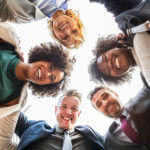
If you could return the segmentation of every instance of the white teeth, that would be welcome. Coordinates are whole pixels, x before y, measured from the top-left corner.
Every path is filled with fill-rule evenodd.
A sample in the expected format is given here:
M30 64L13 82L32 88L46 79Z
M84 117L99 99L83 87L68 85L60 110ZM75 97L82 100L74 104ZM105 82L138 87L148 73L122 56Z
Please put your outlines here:
M41 69L39 67L38 72L38 78L41 78Z
M64 120L72 120L69 118L64 118Z
M119 60L120 59L116 58L116 64L117 68L120 68Z
M62 30L63 29L67 26L67 23L63 25L63 27L62 25L60 29Z

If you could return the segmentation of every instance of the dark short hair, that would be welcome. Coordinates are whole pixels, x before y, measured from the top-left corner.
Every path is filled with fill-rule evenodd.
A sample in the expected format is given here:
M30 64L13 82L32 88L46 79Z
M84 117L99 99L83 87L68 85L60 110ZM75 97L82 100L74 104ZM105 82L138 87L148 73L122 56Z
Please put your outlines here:
M75 89L71 89L71 90L66 91L60 98L57 105L58 106L61 101L63 98L63 97L67 96L76 97L78 100L79 98L80 104L81 102L81 96L82 98L81 94L82 93L80 93L76 90Z
M105 89L107 87L101 86L97 87L94 88L94 89L90 91L88 95L88 99L90 100L93 107L97 110L99 109L92 103L92 99L94 95L98 90ZM109 88L106 89L111 90Z
M66 85L67 87L68 78L71 74L71 72L73 69L73 63L76 61L74 57L72 58L70 58L68 51L64 50L61 45L49 43L43 43L37 46L36 46L30 50L29 55L28 62L31 63L38 61L42 61L53 62L55 68L59 68L60 70L64 72L64 78L59 82L54 84L42 85L38 85L32 82L30 82L29 86L31 89L33 94L36 95L42 96L47 95L45 96L50 96L54 97L58 95L60 91L65 89Z
M90 75L91 80L95 82L96 83L100 83L104 84L106 81L109 84L121 85L123 83L127 81L130 81L132 77L132 73L134 69L135 68L131 68L127 73L120 76L115 77L106 75L100 71L97 65L97 58L105 52L106 52L111 49L118 48L127 48L129 44L127 43L129 42L124 43L120 43L116 37L115 35L109 35L105 37L102 37L98 38L95 50L93 50L93 54L95 55L95 58L91 60L90 65L89 63L88 71Z
M92 102L92 98L97 91L103 89L109 90L110 92L115 93L114 91L109 88L105 86L101 85L101 86L96 87L92 90L90 91L88 95L88 100L89 98Z

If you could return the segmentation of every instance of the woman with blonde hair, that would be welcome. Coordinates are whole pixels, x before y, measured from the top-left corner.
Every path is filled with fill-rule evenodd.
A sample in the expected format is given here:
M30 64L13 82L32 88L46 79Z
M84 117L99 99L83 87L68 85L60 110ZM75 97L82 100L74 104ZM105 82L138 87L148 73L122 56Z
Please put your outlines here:
M66 0L37 0L21 0L23 1L17 0L0 0L0 20L1 22L8 21L15 23L27 23L33 21L39 20L46 17L50 18L48 22L48 26L51 31L52 34L55 39L66 47L70 49L74 48L78 48L83 42L84 41L83 34L83 25L81 20L80 19L79 14L72 10L68 9L68 1Z

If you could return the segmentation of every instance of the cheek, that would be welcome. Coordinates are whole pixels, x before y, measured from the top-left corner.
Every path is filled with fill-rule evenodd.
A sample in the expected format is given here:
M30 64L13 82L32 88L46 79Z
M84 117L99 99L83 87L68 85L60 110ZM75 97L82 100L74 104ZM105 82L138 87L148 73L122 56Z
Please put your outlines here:
M60 31L59 30L54 28L53 31L54 36L58 39L63 39L65 35Z
M120 73L117 71L110 70L110 75L114 77L119 76L120 76Z

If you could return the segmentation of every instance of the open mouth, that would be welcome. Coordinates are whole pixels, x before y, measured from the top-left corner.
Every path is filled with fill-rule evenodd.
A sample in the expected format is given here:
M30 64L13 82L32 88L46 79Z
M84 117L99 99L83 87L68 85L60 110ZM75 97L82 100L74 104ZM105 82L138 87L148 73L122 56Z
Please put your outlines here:
M67 121L71 121L73 119L69 117L62 117L63 120Z
M121 67L119 62L119 58L117 57L115 60L115 62L117 69L121 69L119 68Z
M60 30L64 30L68 25L68 22L64 23L58 26L59 31Z
M63 118L63 119L69 121L67 120L71 120L71 118L65 118L67 117Z
M41 79L41 69L39 67L38 72L38 78Z
M36 71L36 78L41 80L42 78L42 69L39 67Z

